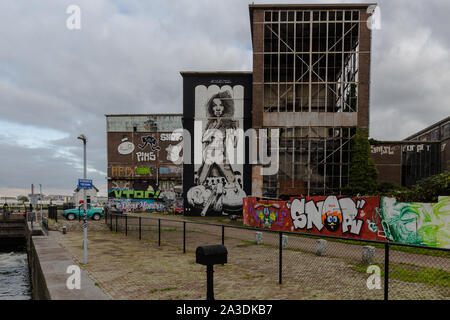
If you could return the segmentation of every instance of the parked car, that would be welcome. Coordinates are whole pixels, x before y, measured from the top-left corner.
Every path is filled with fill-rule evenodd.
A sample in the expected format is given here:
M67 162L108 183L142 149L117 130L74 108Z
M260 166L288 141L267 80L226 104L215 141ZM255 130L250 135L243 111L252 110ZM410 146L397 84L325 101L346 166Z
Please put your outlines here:
M174 209L174 213L177 214L183 214L183 207L175 207Z
M82 218L84 215L84 208L83 204L80 204L77 208L71 209L67 209L62 212L62 216L69 220L73 220L75 219ZM104 215L103 210L100 208L95 208L88 204L87 207L87 218L90 218L97 221L101 219Z

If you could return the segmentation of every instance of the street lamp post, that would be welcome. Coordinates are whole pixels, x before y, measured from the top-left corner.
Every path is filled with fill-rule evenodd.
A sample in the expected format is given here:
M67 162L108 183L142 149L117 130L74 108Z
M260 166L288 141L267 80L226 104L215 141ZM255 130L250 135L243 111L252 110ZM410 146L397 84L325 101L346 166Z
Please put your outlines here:
M84 208L83 223L83 229L84 233L83 242L83 251L84 249L83 262L85 264L87 264L87 211L86 194L86 190L87 189L83 188L83 204ZM83 178L86 179L87 172L86 165L86 145L87 139L85 135L81 134L81 135L77 137L79 139L83 141L83 145L84 149L83 153L84 165L84 173Z

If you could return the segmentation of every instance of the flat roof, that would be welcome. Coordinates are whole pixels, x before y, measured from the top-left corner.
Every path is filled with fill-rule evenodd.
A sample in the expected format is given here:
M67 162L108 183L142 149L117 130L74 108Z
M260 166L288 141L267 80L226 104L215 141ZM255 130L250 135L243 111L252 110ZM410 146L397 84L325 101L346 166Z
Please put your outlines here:
M181 113L172 113L168 114L105 114L106 117L116 117L133 116L183 116L183 114Z
M244 74L251 74L254 72L250 71L180 71L180 73L182 76L187 75L211 75L216 74L225 75Z
M298 4L292 3L294 4L249 4L249 8L261 8L265 9L270 8L278 8L282 9L291 8L296 8L300 9L309 8L316 8L314 9L321 8L327 9L334 8L366 8L370 6L377 6L377 3L304 3Z
M372 145L370 142L371 147L373 145L374 146L388 144L404 145L419 144L425 144L423 143L432 144L439 144L439 142L437 141L407 141L403 140L397 141L385 140L387 141L381 140L377 140L373 139L375 140Z
M366 9L371 6L378 6L377 3L321 3L312 3L308 4L249 4L249 11L251 34L253 40L253 10L258 9L271 9L278 10L276 9L292 10L319 9L343 9L347 8L352 9Z
M414 138L431 130L449 121L450 121L450 116L447 117L433 124L410 136L404 139L404 140L408 140Z

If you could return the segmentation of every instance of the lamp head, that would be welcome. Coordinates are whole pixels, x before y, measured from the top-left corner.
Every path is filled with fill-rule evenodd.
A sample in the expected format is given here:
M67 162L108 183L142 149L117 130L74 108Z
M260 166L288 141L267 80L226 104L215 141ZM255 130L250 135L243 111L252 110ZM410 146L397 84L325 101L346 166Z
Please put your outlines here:
M82 140L85 144L87 142L87 138L86 137L84 134L81 134L76 138Z

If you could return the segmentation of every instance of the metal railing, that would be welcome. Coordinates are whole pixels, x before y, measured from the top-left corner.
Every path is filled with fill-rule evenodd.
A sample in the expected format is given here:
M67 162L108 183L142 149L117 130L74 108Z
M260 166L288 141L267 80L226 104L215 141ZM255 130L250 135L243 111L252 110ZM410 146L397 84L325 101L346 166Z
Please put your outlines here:
M265 276L268 270L275 283L280 285L286 282L299 281L325 292L325 298L340 299L450 299L450 249L405 244L292 232L268 230L250 227L161 218L135 216L123 214L107 214L104 221L112 232L122 232L127 236L134 236L140 240L150 240L159 246L168 245L181 249L183 253L194 252L198 245L219 244L226 245L229 252L229 263L243 266ZM257 240L258 236L264 238L263 242ZM312 277L311 281L305 281L305 277ZM322 248L325 239L326 251ZM325 284L322 279L329 279ZM274 278L275 269L278 276Z

